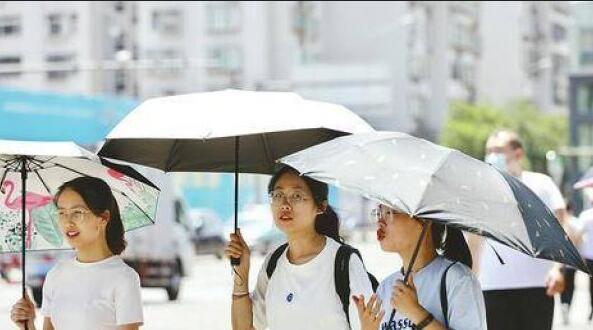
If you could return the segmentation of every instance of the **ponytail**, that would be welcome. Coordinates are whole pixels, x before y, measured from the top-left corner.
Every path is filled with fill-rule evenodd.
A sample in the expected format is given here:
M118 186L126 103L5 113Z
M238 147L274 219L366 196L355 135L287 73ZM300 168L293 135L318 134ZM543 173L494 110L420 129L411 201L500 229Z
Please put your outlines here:
M343 239L339 235L339 220L338 216L335 212L332 207L328 205L325 211L321 214L317 215L315 222L315 229L317 233L321 234L343 243Z
M109 248L113 254L118 255L122 253L125 249L127 244L126 243L124 234L125 232L122 220L120 214L118 205L116 200L112 194L111 199L111 204L109 209L111 216L109 221L106 227L106 238L107 244Z
M450 260L459 262L464 264L470 268L472 268L473 260L467 243L461 230L435 222L432 222L432 238L434 246L440 251L444 257Z

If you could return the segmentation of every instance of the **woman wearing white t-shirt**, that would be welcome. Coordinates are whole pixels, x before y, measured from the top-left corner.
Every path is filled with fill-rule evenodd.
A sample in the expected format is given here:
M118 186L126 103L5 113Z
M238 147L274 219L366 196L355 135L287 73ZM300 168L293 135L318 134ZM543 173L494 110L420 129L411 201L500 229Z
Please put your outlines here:
M235 267L235 276L232 303L232 329L283 329L333 330L360 329L355 304L349 304L348 319L336 290L334 279L334 262L340 245L338 235L339 222L336 215L328 204L328 188L325 184L300 175L297 171L289 167L284 167L272 177L268 189L274 221L275 225L287 235L288 245L277 260L276 266L272 277L268 278L267 267L273 253L267 256L259 274L253 295L248 293L248 282L250 262L250 252L241 235L231 234L231 240L225 252L228 257L240 258L240 264ZM372 286L361 260L354 256L349 259L348 269L350 293L357 295L364 294L368 297L372 291Z
M433 222L428 222L427 234L421 242L419 251L409 279L409 285L405 285L403 281L407 266L413 255L423 228L424 221L409 216L381 205L374 213L378 221L377 237L383 251L399 253L405 267L394 273L381 282L377 290L377 300L371 299L365 306L364 296L355 298L364 329L399 330L403 329L428 330L452 329L459 330L485 330L487 326L483 295L478 280L471 271L471 254L461 231L449 228L445 232L445 227ZM446 315L440 298L443 277L447 307ZM392 309L396 310L394 319L390 322ZM436 250L442 250L441 256Z
M137 330L143 322L139 275L125 264L119 255L125 249L124 230L117 203L108 185L101 179L90 177L79 177L62 185L55 197L60 229L68 242L76 250L76 259L60 261L48 274L43 289L43 300L41 313L44 317L43 330L77 330ZM14 304L10 318L23 330L26 322L29 330L34 330L35 308L28 296Z

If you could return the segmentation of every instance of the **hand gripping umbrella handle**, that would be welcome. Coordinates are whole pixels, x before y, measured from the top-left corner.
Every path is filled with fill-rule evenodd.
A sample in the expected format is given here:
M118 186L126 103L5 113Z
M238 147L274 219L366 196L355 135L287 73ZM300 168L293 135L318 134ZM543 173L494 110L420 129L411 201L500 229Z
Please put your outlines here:
M407 286L408 280L420 249L420 247L425 236L428 228L428 221L424 221L423 226L423 228L417 243L411 259L410 259L406 273L404 277L404 282ZM392 323L395 317L396 309L394 308L391 313L388 324Z

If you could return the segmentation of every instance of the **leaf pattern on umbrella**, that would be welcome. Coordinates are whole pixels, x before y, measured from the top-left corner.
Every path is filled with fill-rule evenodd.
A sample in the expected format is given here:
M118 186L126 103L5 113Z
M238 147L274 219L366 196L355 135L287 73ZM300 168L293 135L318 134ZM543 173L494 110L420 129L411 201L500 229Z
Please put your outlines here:
M124 230L127 231L137 228L145 226L153 222L147 217L147 214L154 214L156 211L156 204L146 203L146 205L149 205L145 211L145 213L140 209L131 204L126 204L121 211L121 216L124 226ZM151 191L145 190L141 190L138 194L141 201L145 203L146 202L155 199L155 195Z
M37 234L41 235L42 238L54 247L58 248L62 247L63 243L63 237L59 228L57 217L57 209L54 203L50 203L42 207L33 210L31 216L33 217Z

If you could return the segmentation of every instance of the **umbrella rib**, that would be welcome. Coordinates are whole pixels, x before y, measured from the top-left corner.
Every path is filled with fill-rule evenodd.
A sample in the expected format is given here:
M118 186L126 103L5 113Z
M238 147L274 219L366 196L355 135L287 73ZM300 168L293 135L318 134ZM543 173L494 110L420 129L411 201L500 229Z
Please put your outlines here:
M4 173L2 174L2 178L0 180L0 188L1 188L8 173L9 172L8 169L5 169Z
M46 183L38 172L40 171L36 169L37 170L33 170L33 172L38 178L44 187L50 195L54 195L53 194Z
M272 158L271 151L267 142L266 135L267 134L263 133L259 136L261 136L262 144L263 144L264 152L265 157L268 164L269 170L273 171L274 165L276 160Z
M168 155L166 164L165 168L165 172L170 172L171 170L172 157L176 148L177 148L178 143L179 139L175 139L171 148Z
M9 169L11 165L15 165L14 164L19 162L19 159L18 158L14 158L12 160L5 162L7 163L3 166Z
M137 203L124 192L120 190L116 189L112 187L111 189L116 192L123 196L127 199L138 209L143 213L146 218L154 224L155 222L144 210L144 209L140 207Z
M430 176L430 181L432 181L435 177L435 173L438 173L441 168L443 167L447 160L449 155L453 154L453 150L448 150L447 154L441 159L435 171L434 170ZM418 205L422 205L425 195L425 194L428 189L428 183L424 188L424 189L421 195L422 196L418 202Z
M30 161L31 162L38 166L38 167L43 168L43 165L46 163L48 163L56 157L53 157L49 159L48 160L43 162L38 160L34 158L31 158Z

